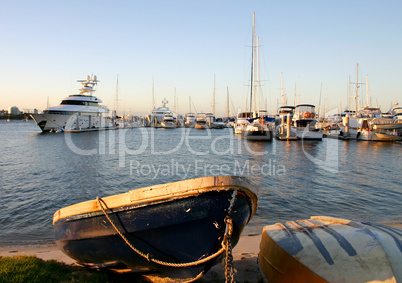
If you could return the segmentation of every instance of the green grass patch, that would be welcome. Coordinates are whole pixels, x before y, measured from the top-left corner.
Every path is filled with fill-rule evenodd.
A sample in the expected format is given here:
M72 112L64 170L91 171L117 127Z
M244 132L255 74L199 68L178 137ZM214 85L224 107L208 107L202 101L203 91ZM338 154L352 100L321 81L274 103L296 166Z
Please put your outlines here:
M115 280L109 280L108 273L96 271L89 271L88 269L81 267L68 265L52 260L45 261L34 256L16 256L12 257L0 257L0 283L4 283L41 282L101 282L112 282Z

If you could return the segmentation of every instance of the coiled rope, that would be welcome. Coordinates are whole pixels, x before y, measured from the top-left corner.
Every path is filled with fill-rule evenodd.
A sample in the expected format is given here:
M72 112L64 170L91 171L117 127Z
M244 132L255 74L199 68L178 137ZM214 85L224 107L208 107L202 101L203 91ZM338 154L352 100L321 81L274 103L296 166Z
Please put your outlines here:
M107 205L102 198L97 197L96 199L103 213L115 230L130 248L138 254L143 257L149 261L165 266L172 267L186 267L198 265L206 262L216 257L225 251L226 251L226 258L228 258L228 254L230 254L229 260L225 260L225 262L233 262L230 260L231 254L231 244L230 239L233 229L232 221L230 217L234 204L237 192L237 189L233 193L228 210L228 214L225 219L226 226L225 231L224 239L222 242L222 247L215 253L209 256L193 262L181 263L174 263L162 261L151 257L150 253L145 253L141 251L134 247L117 227L111 219L108 214L107 210L110 210ZM229 268L225 267L225 277L226 275L226 270L232 270L234 273L234 268ZM233 278L233 272L231 277ZM228 282L234 282L233 280Z

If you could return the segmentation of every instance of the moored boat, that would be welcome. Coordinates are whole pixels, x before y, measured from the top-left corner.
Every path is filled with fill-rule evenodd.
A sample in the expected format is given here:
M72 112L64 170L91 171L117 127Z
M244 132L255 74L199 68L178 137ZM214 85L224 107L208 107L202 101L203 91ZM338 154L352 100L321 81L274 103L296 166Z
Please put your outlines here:
M384 225L366 222L359 222L323 216L315 216L307 220L291 221L284 224L279 223L264 227L260 245L259 262L260 271L267 282L395 282L401 282L402 278L402 230Z
M196 118L194 113L187 113L184 118L184 126L187 128L193 128L195 125Z
M166 113L164 117L162 122L161 123L161 127L164 128L177 128L177 122L176 122L174 117L173 114L167 113Z
M194 128L196 129L200 129L200 130L209 128L208 127L208 121L206 116L207 115L203 113L199 113L196 119Z
M236 245L242 230L256 212L257 204L257 188L245 178L233 176L210 176L137 189L121 194L88 201L60 209L54 214L53 221L55 233L55 241L61 250L79 263L89 265L110 265L119 263L123 268L146 270L155 270L169 278L186 279L200 276L221 259L229 240L232 247Z
M95 91L95 87L99 81L95 75L87 76L86 80L78 80L82 85L82 87L79 94L74 94L67 97L61 101L60 105L49 107L39 114L32 114L30 115L43 132L74 131L92 131L109 129L114 127L112 119L105 116L109 114L109 109L101 105L102 101L93 95Z
M245 127L250 122L247 120L253 118L253 113L251 112L241 112L237 114L237 115L235 123L233 127L234 127L235 134L241 134L242 132L243 127Z
M317 116L315 110L315 106L311 104L301 104L296 106L294 112L293 120L293 124L291 128L291 133L299 139L308 140L322 140L324 134L320 130L316 128Z
M268 126L264 124L264 119L262 118L257 118L253 120L253 122L244 126L242 132L241 131L242 138L249 140L260 141L272 141L273 137L273 134L272 129L268 128Z

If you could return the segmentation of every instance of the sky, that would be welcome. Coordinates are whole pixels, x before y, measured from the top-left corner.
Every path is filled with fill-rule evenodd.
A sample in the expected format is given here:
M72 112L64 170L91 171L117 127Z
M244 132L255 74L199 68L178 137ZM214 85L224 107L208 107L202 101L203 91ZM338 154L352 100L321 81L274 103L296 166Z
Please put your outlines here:
M356 93L355 83L359 82L359 105L366 105L367 89L373 107L378 105L385 113L395 101L402 102L402 2L398 0L371 1L355 0L324 1L276 0L253 1L223 0L219 1L205 0L94 1L90 0L40 1L0 0L0 110L16 105L20 110L45 109L48 103L56 106L64 97L79 92L80 84L76 81L92 74L97 75L99 83L95 94L111 109L117 108L119 114L146 115L152 108L152 92L158 108L165 97L169 101L168 106L173 109L176 94L178 113L184 114L190 111L190 99L192 112L211 112L214 92L216 116L224 116L227 92L230 98L230 111L245 111L250 94L252 19L255 11L255 28L259 43L261 109L265 108L271 113L275 113L281 104L281 91L287 95L287 104L310 103L327 110L347 107L348 96ZM283 77L283 89L281 85L281 73Z

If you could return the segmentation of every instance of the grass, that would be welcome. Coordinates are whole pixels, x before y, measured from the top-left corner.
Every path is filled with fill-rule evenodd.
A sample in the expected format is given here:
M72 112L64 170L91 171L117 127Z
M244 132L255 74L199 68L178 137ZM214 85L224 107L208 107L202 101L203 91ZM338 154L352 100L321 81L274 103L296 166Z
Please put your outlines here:
M90 271L85 268L76 266L68 265L52 260L45 261L34 256L15 256L13 257L0 257L0 283L6 283L41 282L91 282L95 283L99 282L116 282L115 280L108 278L110 277L108 273L96 271Z

